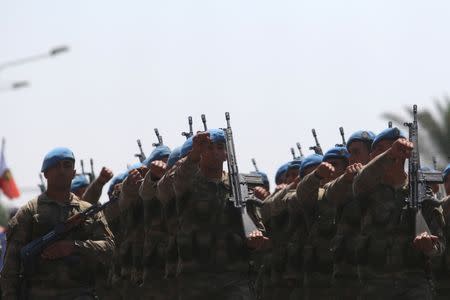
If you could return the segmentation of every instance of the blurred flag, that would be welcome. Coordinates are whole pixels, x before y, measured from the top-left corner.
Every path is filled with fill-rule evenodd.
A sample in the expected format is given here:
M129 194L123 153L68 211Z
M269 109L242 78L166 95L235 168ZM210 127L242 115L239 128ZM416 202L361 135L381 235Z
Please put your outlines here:
M2 142L2 146L0 156L0 189L7 197L11 199L17 198L21 195L20 194L19 190L6 163L5 158L4 152L5 144L5 140L3 137Z

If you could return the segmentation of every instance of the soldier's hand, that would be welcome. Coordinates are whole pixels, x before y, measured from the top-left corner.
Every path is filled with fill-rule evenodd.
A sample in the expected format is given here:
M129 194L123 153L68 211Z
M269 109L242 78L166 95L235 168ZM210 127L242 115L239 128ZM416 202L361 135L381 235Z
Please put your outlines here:
M364 166L360 163L354 163L356 164L349 165L346 169L344 175L344 180L348 182L352 182L354 177L355 177L362 168Z
M52 260L60 258L69 256L73 253L75 248L74 243L73 241L61 240L63 241L58 241L54 243L45 249L44 250L41 255L42 258Z
M164 175L167 169L167 164L163 161L159 161L159 160L157 161L153 161L150 165L150 170L152 178L159 179Z
M255 187L253 191L254 191L254 193L255 197L261 200L263 200L267 198L270 194L269 190L268 192L264 187L257 186L259 187Z
M414 148L413 143L406 139L401 138L396 140L388 151L388 156L395 159L402 160L409 158L413 149Z
M288 184L283 183L278 185L277 185L275 189L275 192L285 188L287 185Z
M334 176L335 168L331 164L326 162L322 162L317 168L314 172L316 176L322 179L329 179L333 177Z
M109 168L103 167L102 168L100 172L99 176L97 180L103 185L104 185L108 182L113 178L113 173Z
M140 170L134 169L130 171L127 179L128 184L132 185L130 186L136 187L140 185L143 179L143 177L139 171Z
M211 142L209 133L207 132L198 132L193 138L193 144L192 149L189 155L190 158L194 161L199 161L202 153L206 151Z
M418 250L424 253L425 254L429 254L433 252L436 248L436 243L439 239L437 236L431 235L426 232L424 232L415 237L415 238L413 242L413 246Z
M265 249L270 248L270 239L266 237L263 236L262 232L258 230L253 230L247 238L247 245L250 249L257 250L261 250Z

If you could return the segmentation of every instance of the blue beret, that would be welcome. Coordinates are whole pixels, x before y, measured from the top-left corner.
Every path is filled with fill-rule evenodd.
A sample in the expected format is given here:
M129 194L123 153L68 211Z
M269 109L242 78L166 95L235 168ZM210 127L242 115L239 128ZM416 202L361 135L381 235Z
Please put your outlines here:
M327 151L323 157L323 161L327 161L329 159L348 159L350 156L349 152L348 152L346 147L336 146Z
M292 161L290 161L288 166L288 170L293 169L300 169L300 168L302 161L301 159L296 159Z
M210 135L210 140L211 138L212 143L226 143L225 139L225 135L223 130L221 129L211 129L207 131Z
M303 176L304 174L305 169L306 169L313 166L319 165L323 160L323 156L318 154L313 154L304 158L301 164L300 169L300 175Z
M63 160L71 160L75 163L75 158L73 153L70 149L63 147L58 147L48 152L44 158L41 170L41 172L44 172L50 168L54 166L59 162Z
M129 171L140 168L143 166L145 166L140 162L136 162L138 163L135 163L128 167L127 170Z
M171 153L168 159L167 163L167 167L170 168L181 158L181 147L176 147Z
M394 141L400 138L406 138L406 136L396 127L392 128L388 128L384 130L376 136L372 144L372 150L380 141L385 140L394 140Z
M167 156L171 155L171 151L169 147L164 145L160 145L162 146L157 146L151 153L142 163L144 165L149 166L151 162L158 160L160 160Z
M286 173L288 169L290 162L288 162L279 167L276 173L275 177L275 181L277 185L281 184L282 183L282 179L283 177Z
M269 187L269 180L267 174L263 172L259 172L254 171L250 172L250 174L254 174L259 175L262 177L263 183L264 185L268 185Z
M443 175L444 179L445 182L446 178L450 175L450 165L449 163L443 171Z
M112 195L111 194L114 188L114 186L124 181L128 174L129 173L125 172L114 177L111 181L110 185L108 189L108 195Z
M72 181L71 186L71 192L73 192L77 190L88 186L89 184L87 177L83 174L77 174Z
M181 147L180 156L180 158L182 158L188 155L188 154L191 150L193 145L193 136L191 136L185 141Z
M352 134L349 138L347 142L347 150L348 148L352 142L358 141L367 142L371 145L376 136L372 131L365 131L361 130Z

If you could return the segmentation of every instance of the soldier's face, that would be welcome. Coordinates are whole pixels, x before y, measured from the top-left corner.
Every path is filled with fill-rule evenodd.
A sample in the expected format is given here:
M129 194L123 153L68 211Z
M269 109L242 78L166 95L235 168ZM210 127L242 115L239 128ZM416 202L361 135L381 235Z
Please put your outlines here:
M348 150L350 154L349 163L352 164L356 163L360 163L364 165L368 163L370 159L370 154L369 150L367 146L364 142L360 141L353 141L348 148Z
M48 169L44 174L44 175L47 180L48 187L59 190L64 189L70 189L71 183L74 177L76 172L74 168L74 162L70 160L61 160L54 166Z
M201 155L201 164L205 166L214 167L222 166L224 161L226 161L227 157L226 147L225 144L221 143L210 143L207 148Z
M348 166L348 162L344 159L340 159L334 158L333 159L329 159L325 161L329 163L335 168L334 177L335 179L344 173L347 166Z
M389 149L395 141L396 140L383 140L379 142L378 142L374 148L373 148L371 153L370 154L370 158L372 159Z
M313 165L315 166L311 166L305 169L303 173L303 177L302 178L311 173L314 171L315 171L315 169L320 165Z
M289 184L293 182L298 175L299 177L299 170L296 168L291 168L293 169L289 169L286 174L285 181L286 184Z

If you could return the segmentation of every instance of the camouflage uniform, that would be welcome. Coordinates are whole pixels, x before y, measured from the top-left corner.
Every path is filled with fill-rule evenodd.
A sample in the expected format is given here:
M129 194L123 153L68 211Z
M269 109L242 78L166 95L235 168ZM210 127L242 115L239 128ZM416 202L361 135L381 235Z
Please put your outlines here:
M430 259L414 248L412 244L415 233L411 232L412 222L405 205L405 199L408 194L406 186L393 187L384 183L383 178L385 173L395 162L385 154L380 155L363 168L359 174L355 177L353 187L355 196L361 204L362 214L361 235L357 248L357 256L360 267L360 275L364 284L362 299L431 299L431 287L429 283L429 273L426 269ZM445 247L442 228L443 220L441 212L428 201L423 201L422 206L422 212L432 234L438 236L439 240L436 245L436 251L431 255L440 255Z
M263 297L265 299L289 299L295 290L296 295L302 294L303 278L303 272L299 271L302 265L297 263L302 255L302 249L298 249L298 240L292 236L298 237L300 232L306 231L305 227L300 225L304 219L302 213L298 213L299 209L294 209L298 204L296 200L296 187L293 182L266 199L261 209L261 213L264 222L270 222L271 226L271 231L272 249L267 256L264 267L269 269L263 273L267 277ZM295 212L295 218L292 217L292 212Z
M122 289L123 297L132 297L137 298L140 293L139 287L142 283L143 277L143 257L144 235L144 224L143 220L144 216L143 202L139 194L139 190L130 185L127 178L123 182L119 200L120 214L121 234L122 238L119 251L121 271L121 278L124 282L124 288Z
M324 196L326 187L321 188L321 181L313 172L304 177L298 186L297 193L298 200L303 204L305 215L309 229L306 244L304 248L305 281L306 299L336 299L336 294L332 285L333 259L333 248L334 238L336 231L336 221L335 223L336 212L335 205Z
M336 216L335 218L337 226L336 234L333 240L334 265L333 270L333 284L337 297L343 299L358 299L361 287L358 272L356 256L356 246L360 232L361 209L358 202L353 198L352 182L346 182L343 175L342 175L326 185L325 196L336 208Z
M95 217L87 219L81 226L70 234L66 239L75 241L75 254L66 259L48 260L38 259L35 272L27 278L28 294L30 299L94 299L94 293L95 267L98 261L107 262L112 253L114 246L113 237L102 214L98 213ZM89 203L79 200L74 194L70 194L70 202L63 204L48 198L46 194L42 194L37 198L30 201L18 211L15 217L10 220L8 227L8 242L5 265L2 271L2 290L4 299L17 299L19 290L20 256L20 249L33 240L41 237L53 229L56 225L74 215L90 207Z
M225 173L221 180L209 180L201 174L199 167L189 157L177 166L174 175L174 188L176 195L179 229L177 233L177 240L179 255L178 271L179 299L250 299L250 294L248 276L250 252L247 248L243 233L240 213L229 200L229 192L228 179Z
M432 261L433 270L435 282L436 299L447 299L450 294L450 250L448 246L450 241L450 196L445 197L447 198L442 199L442 206L444 213L445 226L444 229L444 234L446 241L447 246L444 253L441 257L434 257Z
M147 172L144 181L140 187L140 195L143 201L144 209L144 234L143 278L142 299L168 299L169 287L168 289L167 280L164 279L165 261L167 245L167 233L164 216L161 203L156 196L157 181L152 178L151 172Z

